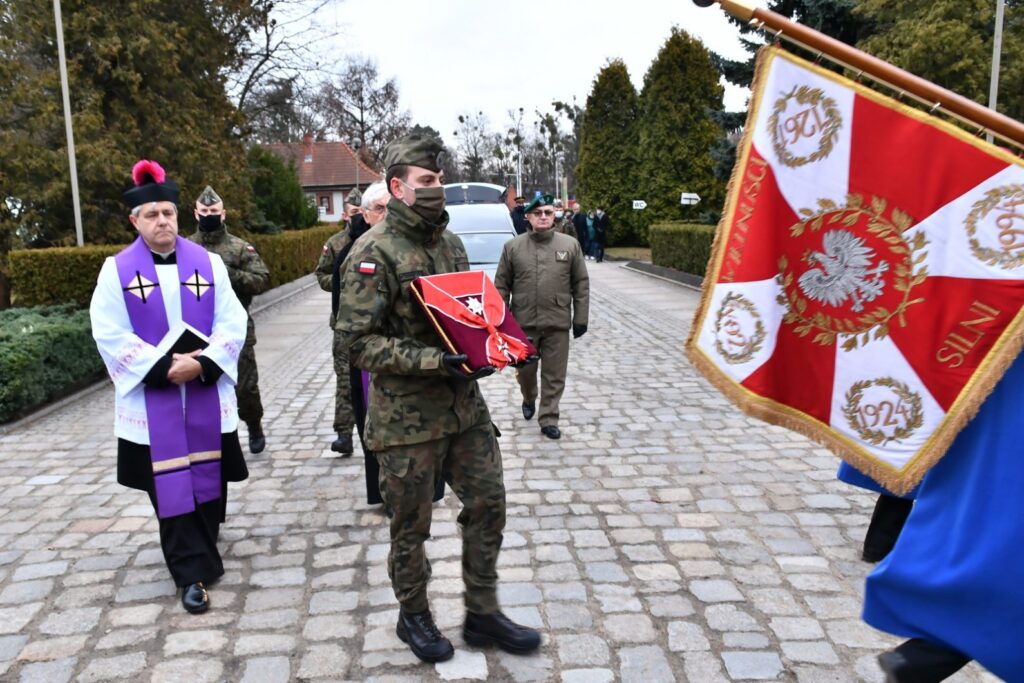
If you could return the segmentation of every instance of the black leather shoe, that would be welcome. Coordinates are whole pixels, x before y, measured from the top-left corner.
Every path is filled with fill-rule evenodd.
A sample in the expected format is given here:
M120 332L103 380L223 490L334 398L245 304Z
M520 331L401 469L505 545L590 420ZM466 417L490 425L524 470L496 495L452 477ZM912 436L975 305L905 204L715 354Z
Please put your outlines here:
M552 425L549 425L541 427L541 432L547 437L551 439L560 439L561 433L557 426Z
M400 610L396 631L397 635L401 641L409 645L412 652L421 660L427 662L441 662L450 659L454 653L454 649L450 641L442 635L436 626L429 610L414 614L408 614Z
M336 439L331 446L332 451L340 453L342 458L351 456L353 453L353 441L351 435L339 432Z
M536 406L535 402L522 402L522 412L525 419L528 420L532 419L536 412Z
M885 683L938 683L946 679L968 664L972 659L959 653L920 639L911 639L892 650L879 655L878 660L880 667L887 677Z
M200 614L206 612L209 608L209 598L207 590L202 582L198 582L184 587L182 593L182 605L190 614Z
M266 442L261 423L257 422L253 424L247 423L249 434L249 449L252 454L260 454L265 448Z
M495 645L507 652L515 654L523 654L531 652L538 648L541 642L541 636L537 630L516 624L499 611L492 614L482 615L467 613L463 631L463 636L466 643L475 646Z

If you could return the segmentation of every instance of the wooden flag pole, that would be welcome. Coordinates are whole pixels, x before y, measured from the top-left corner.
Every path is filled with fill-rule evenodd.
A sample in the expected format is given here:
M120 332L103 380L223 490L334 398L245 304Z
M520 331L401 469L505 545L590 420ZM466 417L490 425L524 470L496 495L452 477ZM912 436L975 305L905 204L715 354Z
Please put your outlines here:
M729 14L756 27L761 27L774 37L787 39L811 51L816 52L856 72L860 72L902 93L909 94L931 106L933 112L942 109L969 124L974 125L1020 147L1024 147L1024 124L1001 114L984 106L815 30L788 19L772 11L757 7L749 0L693 0L695 4L704 8L717 3Z

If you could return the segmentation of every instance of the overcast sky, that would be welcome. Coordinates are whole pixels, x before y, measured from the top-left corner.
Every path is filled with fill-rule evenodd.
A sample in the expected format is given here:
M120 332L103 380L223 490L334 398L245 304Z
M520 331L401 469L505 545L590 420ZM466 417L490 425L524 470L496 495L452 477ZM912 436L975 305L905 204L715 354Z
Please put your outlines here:
M316 20L329 29L341 31L331 52L364 54L376 59L381 76L397 78L403 106L412 113L413 122L433 126L451 144L458 114L483 111L496 131L507 122L507 109L524 107L528 125L533 121L533 110L549 111L552 100L576 100L583 107L599 69L611 58L622 58L638 91L649 66L675 24L700 39L711 49L734 59L745 55L737 39L738 32L718 7L698 8L689 0L636 0L612 2L605 0L512 0L506 3L483 0L343 0L330 14L322 13ZM725 108L735 110L745 107L747 91L726 85Z

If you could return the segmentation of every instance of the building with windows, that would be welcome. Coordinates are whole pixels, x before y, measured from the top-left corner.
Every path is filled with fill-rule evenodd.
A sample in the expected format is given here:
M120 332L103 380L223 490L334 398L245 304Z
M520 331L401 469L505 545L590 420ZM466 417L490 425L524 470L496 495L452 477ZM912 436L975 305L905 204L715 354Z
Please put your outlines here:
M374 182L382 180L383 176L358 159L351 146L339 141L315 141L311 135L306 135L302 142L269 144L264 146L287 164L294 164L301 186L318 207L321 221L335 222L341 220L344 198L353 187L363 188Z

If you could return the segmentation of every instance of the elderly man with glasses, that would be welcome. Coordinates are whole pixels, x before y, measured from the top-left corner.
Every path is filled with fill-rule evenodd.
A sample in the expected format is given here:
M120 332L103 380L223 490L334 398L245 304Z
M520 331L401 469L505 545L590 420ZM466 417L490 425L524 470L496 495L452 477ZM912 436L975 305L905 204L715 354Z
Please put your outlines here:
M587 332L589 308L589 280L582 250L577 240L554 230L555 219L554 198L550 195L543 195L534 199L526 208L526 216L531 228L529 232L518 236L505 244L495 276L495 285L505 300L510 302L511 311L538 350L541 362L518 369L517 375L523 399L522 410L525 419L530 420L536 412L537 389L537 365L541 366L540 412L538 416L541 432L550 439L560 439L558 403L564 390L568 362L570 329L575 339Z

